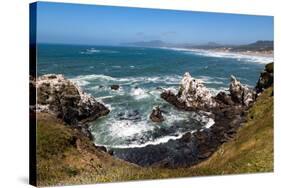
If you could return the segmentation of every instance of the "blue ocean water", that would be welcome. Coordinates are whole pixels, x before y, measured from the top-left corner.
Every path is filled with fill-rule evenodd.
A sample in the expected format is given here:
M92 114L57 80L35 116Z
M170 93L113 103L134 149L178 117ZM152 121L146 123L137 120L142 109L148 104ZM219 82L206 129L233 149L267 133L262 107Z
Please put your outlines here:
M230 75L234 75L244 84L251 86L255 85L260 73L264 69L264 64L270 62L271 58L256 57L234 54L208 52L210 51L158 48L124 47L69 45L39 44L38 49L38 63L37 67L38 75L53 73L62 74L76 83L93 96L99 101L105 103L111 110L110 114L92 123L91 130L95 138L95 143L99 145L104 145L108 147L141 147L145 145L165 142L170 139L177 139L184 133L198 129L210 124L212 120L195 112L181 112L177 110L160 98L160 94L163 89L167 89L176 90L184 73L188 72L194 77L201 80L214 94L221 90L228 89ZM149 116L154 106L160 106L164 111L164 115L165 121L160 124L154 123L149 120ZM109 87L114 84L120 85L120 89L116 91Z

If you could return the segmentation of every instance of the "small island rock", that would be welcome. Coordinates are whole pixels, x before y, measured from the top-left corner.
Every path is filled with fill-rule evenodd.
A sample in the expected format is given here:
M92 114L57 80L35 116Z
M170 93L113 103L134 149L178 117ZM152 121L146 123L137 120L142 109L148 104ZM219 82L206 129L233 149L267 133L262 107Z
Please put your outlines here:
M163 122L164 120L164 118L161 111L159 107L157 105L157 107L153 109L151 114L150 115L150 119L154 122Z

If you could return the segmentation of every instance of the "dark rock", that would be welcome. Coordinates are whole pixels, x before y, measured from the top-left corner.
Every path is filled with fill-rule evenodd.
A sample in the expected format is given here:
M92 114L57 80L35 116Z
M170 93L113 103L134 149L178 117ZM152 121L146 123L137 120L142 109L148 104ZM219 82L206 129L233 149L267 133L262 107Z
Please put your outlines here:
M157 107L153 109L151 114L150 115L150 119L154 122L160 122L164 121L164 118L161 111L159 107L157 105Z
M117 90L121 87L118 85L112 85L109 87L113 90Z
M274 69L274 65L272 61L271 63L266 64L265 69L265 71L269 73L273 73Z
M259 93L268 88L272 86L273 84L273 63L270 63L265 66L265 70L261 73L258 81L256 85L256 89L257 93Z
M109 109L108 109L102 104L98 102L92 97L81 90L77 85L66 79L61 75L43 75L38 78L36 82L37 94L37 111L45 111L50 112L54 114L59 118L63 119L67 124L75 125L79 122L83 122L90 121L94 120L109 113Z
M234 103L231 98L231 96L222 91L218 93L215 97L216 101L227 105L233 105Z
M107 151L106 147L102 146L96 146L97 149L104 152L108 152Z
M208 135L207 131L198 131L193 134L196 139L201 142L203 142L207 140L208 139Z
M185 110L186 108L185 104L184 102L180 102L175 94L169 90L167 91L165 91L161 93L161 98L162 98L168 102L172 104L176 107L180 109L181 109Z
M107 153L113 156L114 155L114 151L112 150L108 150Z
M199 153L197 157L199 158L197 159L205 159L211 156L212 154L212 152L210 151L200 154Z
M182 140L185 142L187 142L187 143L191 141L192 134L189 132L185 134L184 134L181 139Z

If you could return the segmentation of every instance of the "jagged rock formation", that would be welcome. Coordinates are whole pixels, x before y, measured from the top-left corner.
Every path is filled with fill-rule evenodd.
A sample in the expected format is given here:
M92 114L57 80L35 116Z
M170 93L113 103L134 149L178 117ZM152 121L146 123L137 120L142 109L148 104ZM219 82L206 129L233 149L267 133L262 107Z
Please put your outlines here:
M255 91L242 84L233 76L231 76L231 82L229 86L229 94L223 91L219 92L216 96L213 96L209 90L204 86L202 82L191 77L189 73L185 73L183 78L177 95L170 91L165 91L161 93L161 98L165 99L168 102L180 109L187 110L205 110L209 111L213 109L222 107L226 105L241 105L247 107L252 104L255 100Z
M200 80L197 80L191 77L191 76L187 71L184 76L181 82L180 91L179 89L178 95L179 101L184 103L188 107L192 107L201 109L208 108L212 108L216 106L217 105L211 93L203 84Z
M250 89L247 87L243 85L232 75L231 78L231 82L229 88L230 94L233 101L233 102L247 106L247 107L254 102L255 98L255 94L254 90Z
M257 83L256 88L257 93L261 93L264 90L268 88L273 85L273 74L274 68L273 63L274 62L270 63L265 66L265 70L262 72L261 73L259 79Z
M96 101L93 97L86 93L81 90L81 88L74 83L68 80L61 75L49 74L38 77L36 81L37 97L37 101L36 110L40 112L40 111L47 112L54 114L59 118L63 119L66 123L74 125L80 122L84 122L94 120L109 113L109 109L108 109L102 104Z
M192 133L188 133L176 142L170 141L170 144L175 144L174 148L180 148L186 152L188 147L192 152L184 154L186 158L183 162L191 165L193 160L196 163L209 157L223 143L233 138L239 128L244 121L245 117L245 112L255 100L255 91L242 84L233 76L231 76L231 82L229 88L229 92L223 91L220 92L214 97L209 90L199 81L191 77L189 73L186 72L181 82L181 85L177 95L170 91L165 91L161 93L161 97L179 109L184 110L189 110L198 112L198 110L208 111L212 117L215 123L209 128L202 129ZM176 166L173 161L167 160L164 165L169 166ZM179 142L186 143L181 145ZM179 159L176 163L180 163ZM185 144L188 143L188 146Z
M157 105L157 107L153 109L151 114L150 115L150 119L154 122L160 122L164 121L164 118L161 111L159 107Z

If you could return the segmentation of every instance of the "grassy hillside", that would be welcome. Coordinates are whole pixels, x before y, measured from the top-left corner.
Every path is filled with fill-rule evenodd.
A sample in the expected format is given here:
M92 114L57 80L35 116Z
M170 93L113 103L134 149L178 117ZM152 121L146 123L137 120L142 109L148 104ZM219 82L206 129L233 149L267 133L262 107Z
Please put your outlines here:
M247 121L243 127L241 127L234 139L224 144L207 160L195 166L188 168L169 169L152 167L144 168L128 163L112 157L108 154L99 150L92 145L90 140L79 133L79 131L68 128L60 121L48 114L38 114L37 133L37 153L38 185L80 184L100 182L119 181L146 179L169 178L187 176L228 174L258 172L269 172L273 171L273 105L272 88L269 88L260 96L255 104L248 113Z
M193 168L198 169L212 169L212 173L219 174L247 173L254 172L269 172L273 171L273 103L272 88L269 88L262 93L253 107L249 110L247 118L247 122L242 126L238 132L235 138L221 146L219 150L209 159Z

